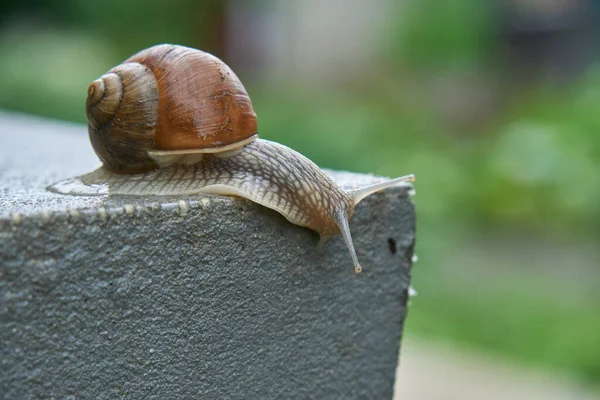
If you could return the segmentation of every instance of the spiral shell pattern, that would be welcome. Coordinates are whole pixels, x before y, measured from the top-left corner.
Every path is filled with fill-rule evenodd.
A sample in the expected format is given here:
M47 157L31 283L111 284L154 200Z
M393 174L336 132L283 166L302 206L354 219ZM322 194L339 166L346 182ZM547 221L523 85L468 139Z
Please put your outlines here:
M257 138L257 122L251 101L242 83L232 70L218 58L206 52L182 46L165 44L151 47L137 53L90 84L86 104L90 139L95 150L105 167L113 172L122 173L146 172L160 167L148 153L152 152L185 154L190 153L219 153L242 147Z
M156 168L156 164L148 157L148 152L155 147L155 135L157 122L158 104L159 95L156 80L150 69L138 63L125 63L114 68L90 84L86 104L86 111L88 118L88 131L92 145L105 167L114 172L121 173L132 173L146 171Z

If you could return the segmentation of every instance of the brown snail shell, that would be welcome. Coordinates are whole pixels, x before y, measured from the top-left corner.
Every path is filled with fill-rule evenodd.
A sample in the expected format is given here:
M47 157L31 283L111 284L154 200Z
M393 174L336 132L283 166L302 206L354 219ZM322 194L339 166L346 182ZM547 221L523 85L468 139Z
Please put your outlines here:
M161 162L157 159L174 151L178 153L200 153L224 151L241 147L257 138L257 120L251 101L243 85L235 74L225 63L208 53L182 46L164 44L151 47L134 55L118 66L112 69L89 86L86 107L89 134L92 145L105 167L113 172L124 173L144 172L157 168Z

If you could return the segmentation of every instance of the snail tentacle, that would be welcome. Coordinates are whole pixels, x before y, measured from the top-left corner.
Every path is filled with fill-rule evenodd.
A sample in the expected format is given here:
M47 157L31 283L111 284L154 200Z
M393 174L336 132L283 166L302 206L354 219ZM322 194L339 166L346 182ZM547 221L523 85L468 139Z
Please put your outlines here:
M415 175L413 174L404 176L362 187L358 189L348 190L347 192L353 200L355 206L356 205L365 198L372 194L404 182L415 182Z

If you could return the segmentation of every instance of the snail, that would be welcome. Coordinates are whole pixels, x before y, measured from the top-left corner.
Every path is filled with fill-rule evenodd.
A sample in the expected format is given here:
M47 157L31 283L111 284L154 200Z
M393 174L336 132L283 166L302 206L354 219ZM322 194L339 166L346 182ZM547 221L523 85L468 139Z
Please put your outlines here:
M291 223L319 232L322 243L335 234L341 233L349 250L355 271L360 272L362 268L358 260L349 229L349 221L357 204L368 195L400 183L414 180L414 175L409 175L352 190L342 190L314 162L282 144L258 138L257 120L250 98L238 77L224 62L209 53L183 46L163 44L142 50L91 83L87 91L86 111L89 137L92 145L103 166L87 175L63 181L49 187L52 192L75 195L187 195L203 193L243 197L280 213Z

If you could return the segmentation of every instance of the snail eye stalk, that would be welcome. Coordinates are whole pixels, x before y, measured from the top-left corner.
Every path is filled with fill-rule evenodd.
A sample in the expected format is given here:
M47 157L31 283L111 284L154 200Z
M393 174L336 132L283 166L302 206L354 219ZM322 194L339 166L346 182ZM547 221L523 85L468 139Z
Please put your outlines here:
M355 206L356 205L365 198L372 194L403 182L414 182L416 177L412 174L408 175L385 181L370 185L357 189L347 191L353 200Z

